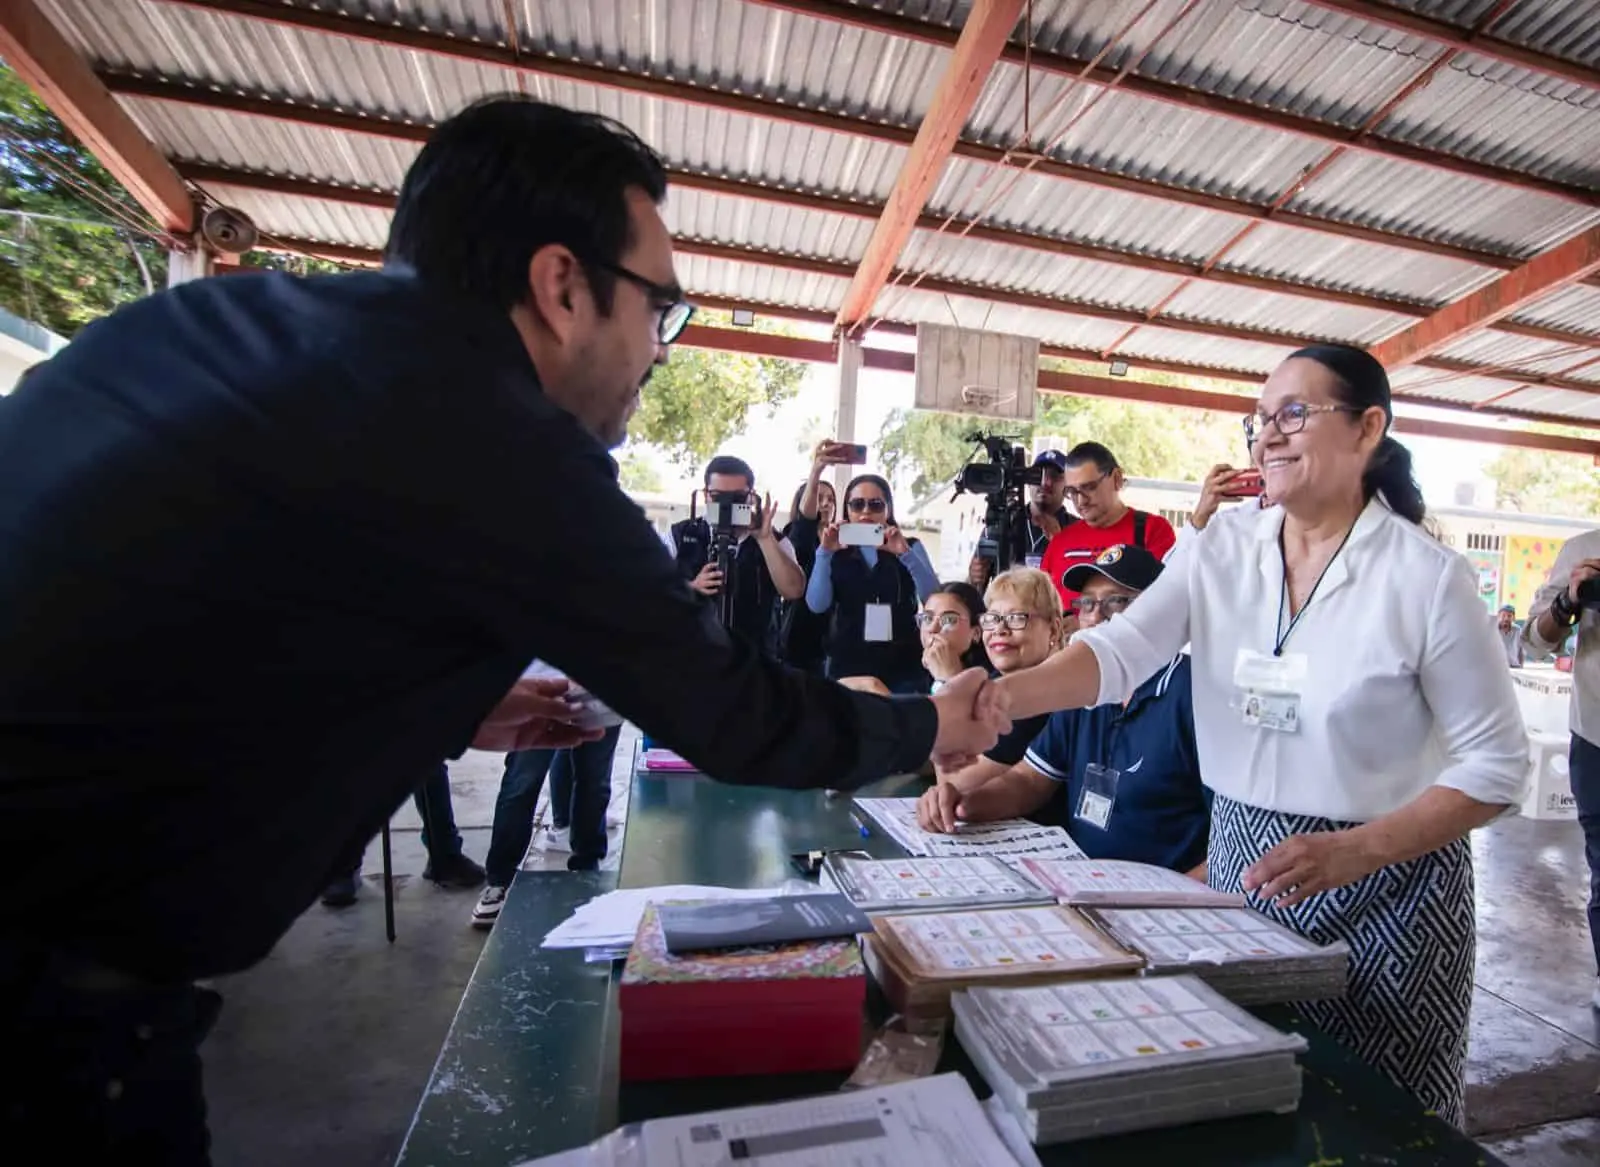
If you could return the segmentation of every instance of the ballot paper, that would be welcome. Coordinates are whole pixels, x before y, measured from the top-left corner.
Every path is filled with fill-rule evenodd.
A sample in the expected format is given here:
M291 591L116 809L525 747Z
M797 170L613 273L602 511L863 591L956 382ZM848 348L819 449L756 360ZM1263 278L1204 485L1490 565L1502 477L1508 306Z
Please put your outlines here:
M942 834L924 831L917 823L916 798L857 798L854 803L892 838L912 855L945 858L968 856L1036 856L1062 860L1083 859L1085 855L1063 828L1041 826L1023 819L1010 819L978 824L962 824L954 834Z
M1055 903L1054 894L1043 889L1001 859L985 856L952 859L917 857L878 860L862 854L834 852L825 856L818 884L836 889L868 913L945 911L996 906L1023 906Z
M1208 907L1231 908L1244 906L1244 896L1218 891L1181 873L1157 866L1122 860L1086 860L1062 863L1052 857L1024 858L1020 866L1037 883L1054 893L1062 904L1082 906L1129 907Z
M673 885L615 890L596 897L575 910L571 916L549 932L541 943L544 948L590 950L597 959L613 959L626 955L638 931L646 906L651 903L744 899L769 899L775 895L816 894L815 885L795 879L777 888L741 889L699 885Z
M1002 1133L961 1075L949 1073L919 1080L768 1105L654 1119L615 1132L589 1146L521 1165L525 1167L716 1167L743 1161L768 1167L856 1167L861 1164L914 1164L918 1167L1038 1167L1039 1160L1013 1130Z

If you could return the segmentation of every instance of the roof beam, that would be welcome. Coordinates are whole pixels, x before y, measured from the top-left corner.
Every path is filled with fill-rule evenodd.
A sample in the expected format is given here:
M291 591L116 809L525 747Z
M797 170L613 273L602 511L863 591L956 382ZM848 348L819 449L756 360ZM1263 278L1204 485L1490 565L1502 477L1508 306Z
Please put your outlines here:
M534 76L551 75L601 87L673 100L904 146L911 143L915 134L908 128L689 83L613 70L549 56L518 55L512 49L375 21L260 0L161 0L300 28L489 65ZM1274 222L1331 235L1403 248L1508 270L1519 261L1494 252L1428 240L1302 212L1278 211L1253 203L1053 160L1031 163L1033 172L1103 188L1154 197L1174 203ZM190 91L189 101L248 112L229 100L239 95L205 83L174 86L154 85L169 92L140 91L150 81L101 73L116 92L181 100L169 90ZM999 165L1029 166L1027 160L1010 160L1003 149L960 140L951 151L956 156ZM279 109L295 109L291 102L276 102Z
M1600 225L1587 230L1550 249L1484 287L1448 305L1376 346L1372 352L1386 367L1395 368L1428 358L1461 336L1491 324L1549 294L1600 271Z
M976 0L952 49L949 60L842 301L837 324L844 330L856 329L871 312L949 160L954 147L1023 9L1023 0Z
M1133 73L1119 79L1119 69L1010 43L1001 54L1003 60L1046 73L1069 77L1096 88L1116 88L1121 92L1263 128L1293 134L1378 157L1393 158L1481 180L1533 190L1584 205L1600 205L1600 191L1524 173L1437 150L1371 135L1362 129L1355 129ZM876 11L840 0L749 0L816 19L867 28L880 33L946 47L955 44L956 31L912 17Z
M17 72L67 128L166 231L187 235L195 228L194 202L181 178L96 77L93 71L32 0L8 0L0 5L0 56Z

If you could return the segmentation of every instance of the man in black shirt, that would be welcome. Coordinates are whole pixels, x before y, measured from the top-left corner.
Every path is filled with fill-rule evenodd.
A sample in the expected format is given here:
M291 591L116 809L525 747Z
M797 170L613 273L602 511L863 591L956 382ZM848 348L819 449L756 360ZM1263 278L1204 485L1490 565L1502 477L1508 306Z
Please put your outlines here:
M481 103L440 126L407 174L392 224L387 272L306 279L268 273L198 281L143 300L90 327L0 405L0 835L12 878L0 907L0 1033L29 1063L0 1103L8 1136L71 1160L203 1164L207 1157L197 1046L217 1008L191 981L245 967L264 956L352 846L374 835L426 769L472 745L505 750L587 740L564 723L558 682L518 682L531 660L547 662L706 771L722 779L796 787L851 787L939 756L977 754L1007 726L1002 699L975 674L930 699L885 701L787 671L726 634L686 585L643 513L620 491L608 449L621 442L643 386L688 318L659 206L666 189L661 163L632 133L603 119L515 98ZM579 519L555 531L536 520L557 499Z

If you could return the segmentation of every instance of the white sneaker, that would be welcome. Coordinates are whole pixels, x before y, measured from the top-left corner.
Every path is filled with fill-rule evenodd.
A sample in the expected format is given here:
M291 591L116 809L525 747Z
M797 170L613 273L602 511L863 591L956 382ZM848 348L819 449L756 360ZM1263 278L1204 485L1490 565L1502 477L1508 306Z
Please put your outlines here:
M471 923L474 928L483 929L492 928L497 919L504 902L508 890L505 886L488 885L483 891L472 912Z
M570 853L570 829L559 829L548 827L543 830L540 837L539 846L543 851L555 853Z

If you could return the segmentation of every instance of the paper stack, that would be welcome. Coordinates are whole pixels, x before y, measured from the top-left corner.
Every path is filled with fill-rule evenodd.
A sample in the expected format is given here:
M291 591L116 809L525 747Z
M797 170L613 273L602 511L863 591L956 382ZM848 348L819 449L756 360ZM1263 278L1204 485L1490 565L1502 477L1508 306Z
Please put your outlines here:
M999 859L981 856L963 859L913 858L878 860L861 853L832 852L825 857L820 877L821 885L833 887L865 912L880 914L958 910L1002 906L1028 906L1054 903L1054 895Z
M1160 978L1089 981L1028 988L978 988L954 994L955 1031L967 1053L1034 1142L1043 1145L1253 1113L1293 1111L1298 1105L1302 1085L1295 1056L1308 1047L1303 1037L1279 1033L1191 975Z
M1321 946L1249 908L1224 909L1091 909L1086 914L1120 942L1145 957L1147 975L1194 973L1236 1004L1248 1005L1326 999L1345 994L1350 949L1342 942Z
M701 885L673 885L615 890L598 896L576 909L573 914L546 935L540 947L555 949L584 949L587 960L596 961L624 959L631 948L648 904L655 903L740 899L759 900L782 894L811 893L815 888L800 881L793 881L777 889L738 889Z
M1099 860L1062 861L1055 858L1024 858L1019 865L1040 885L1053 892L1061 903L1076 906L1143 907L1244 907L1244 896L1213 890L1205 884L1180 873L1161 867L1129 861Z
M1039 825L1023 819L1010 819L978 824L963 824L955 834L943 834L925 831L918 825L916 810L918 799L908 798L857 798L855 804L911 855L954 858L981 855L993 857L1010 856L1047 856L1058 859L1082 859L1085 855L1063 828Z
M1138 970L1143 958L1120 948L1073 909L1053 905L1042 907L873 917L874 933L862 942L867 965L894 1009L910 1019L929 1020L948 1016L953 990L995 984L1028 984Z

